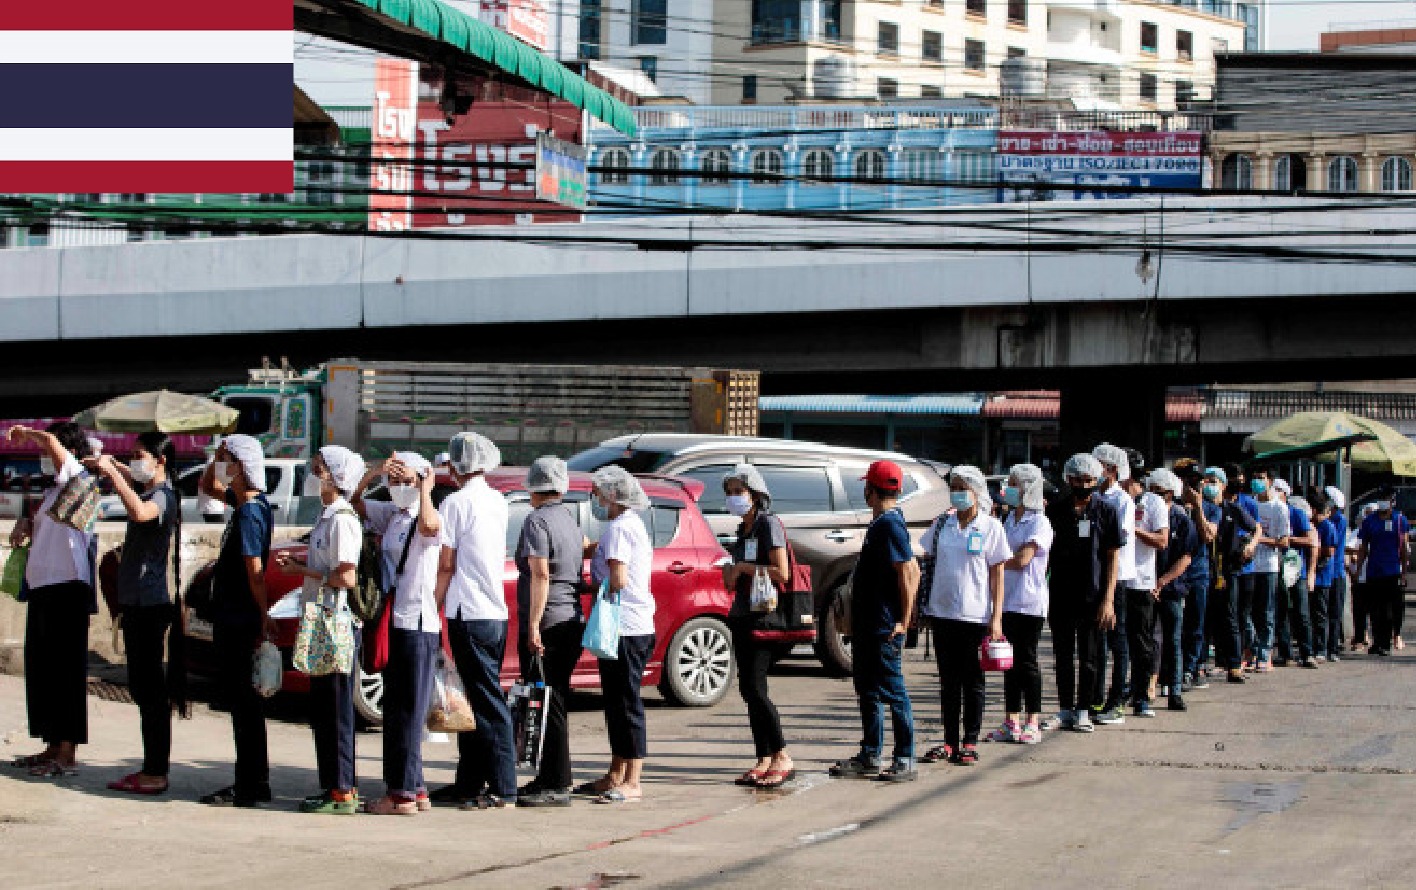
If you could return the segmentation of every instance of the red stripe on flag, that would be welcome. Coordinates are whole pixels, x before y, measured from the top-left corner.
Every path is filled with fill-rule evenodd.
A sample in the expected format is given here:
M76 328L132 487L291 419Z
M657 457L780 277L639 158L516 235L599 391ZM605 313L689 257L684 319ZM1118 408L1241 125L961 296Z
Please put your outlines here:
M219 2L215 0L139 0L135 2L118 2L114 0L65 0L61 3L36 3L29 0L3 0L0 4L0 31L43 30L68 31L78 30L147 31L198 30L221 31L262 30L293 31L293 0L242 0L238 2Z
M289 193L294 191L294 163L289 161L0 161L0 193L178 193Z

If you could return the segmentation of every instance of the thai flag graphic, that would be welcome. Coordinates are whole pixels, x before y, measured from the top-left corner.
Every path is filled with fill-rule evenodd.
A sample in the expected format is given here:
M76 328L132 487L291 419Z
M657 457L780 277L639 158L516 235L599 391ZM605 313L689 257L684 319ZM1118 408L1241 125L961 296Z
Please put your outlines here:
M285 193L293 190L293 0L49 0L0 0L0 82L7 86L0 104L0 193Z

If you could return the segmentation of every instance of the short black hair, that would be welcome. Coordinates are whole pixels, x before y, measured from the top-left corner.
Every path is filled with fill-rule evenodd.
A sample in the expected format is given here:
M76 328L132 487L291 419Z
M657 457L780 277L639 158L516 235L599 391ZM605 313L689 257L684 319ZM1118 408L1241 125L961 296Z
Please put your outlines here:
M89 446L86 434L79 425L71 421L58 421L47 426L47 431L57 439L60 445L76 459L81 460L89 456Z
M165 469L169 476L176 472L176 451L174 443L168 435L159 431L147 431L137 435L137 444L145 451L157 458L165 459L166 465Z

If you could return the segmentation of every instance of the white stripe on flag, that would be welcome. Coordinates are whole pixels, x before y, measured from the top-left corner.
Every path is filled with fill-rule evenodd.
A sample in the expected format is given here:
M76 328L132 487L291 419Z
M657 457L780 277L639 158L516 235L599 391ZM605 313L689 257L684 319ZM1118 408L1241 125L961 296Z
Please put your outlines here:
M0 128L0 161L293 161L293 129L285 128Z
M294 32L261 31L1 31L0 36L0 63L42 63L65 64L88 63L293 63Z

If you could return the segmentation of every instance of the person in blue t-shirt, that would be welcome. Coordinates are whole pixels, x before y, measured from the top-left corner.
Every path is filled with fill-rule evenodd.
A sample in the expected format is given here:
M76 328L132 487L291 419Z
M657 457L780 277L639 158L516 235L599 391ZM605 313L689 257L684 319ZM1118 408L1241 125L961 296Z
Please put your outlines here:
M1379 656L1389 655L1393 645L1401 647L1400 631L1405 609L1405 568L1409 560L1408 523L1404 515L1394 510L1390 493L1385 493L1377 503L1377 510L1364 520L1358 532L1360 543L1357 560L1358 571L1366 569L1367 592L1374 639L1368 654Z
M1215 553L1222 516L1221 499L1223 485L1210 473L1223 473L1215 468L1202 473L1198 462L1190 457L1175 462L1174 471L1184 484L1181 504L1194 527L1198 544L1184 577L1186 593L1182 622L1182 692L1209 687L1205 665L1211 631L1209 620L1209 595L1214 576L1213 567L1217 565Z
M1318 537L1318 544L1314 550L1311 564L1314 568L1310 607L1314 659L1319 662L1337 662L1341 642L1341 609L1334 607L1335 573L1344 572L1342 535L1332 522L1333 510L1328 494L1315 492L1310 499L1313 512L1313 525ZM1337 637L1333 636L1333 621L1336 617Z
M867 470L864 495L874 517L867 530L852 578L851 623L854 687L858 697L864 735L859 753L830 767L831 776L851 778L876 778L894 783L916 779L912 709L902 672L902 649L913 615L920 574L905 520L897 505L903 482L903 471L891 461L876 461ZM894 746L891 766L881 769L884 732L882 711L887 706L891 712Z
M1286 480L1276 479L1273 484L1275 491L1288 508L1290 535L1287 549L1282 558L1285 564L1296 559L1298 566L1297 577L1290 584L1287 576L1292 573L1281 569L1276 590L1276 633L1279 658L1283 663L1296 663L1306 668L1317 668L1317 661L1313 658L1312 627L1309 612L1309 600L1312 584L1309 567L1318 545L1318 535L1309 517L1311 509L1306 499L1292 496L1291 486Z

